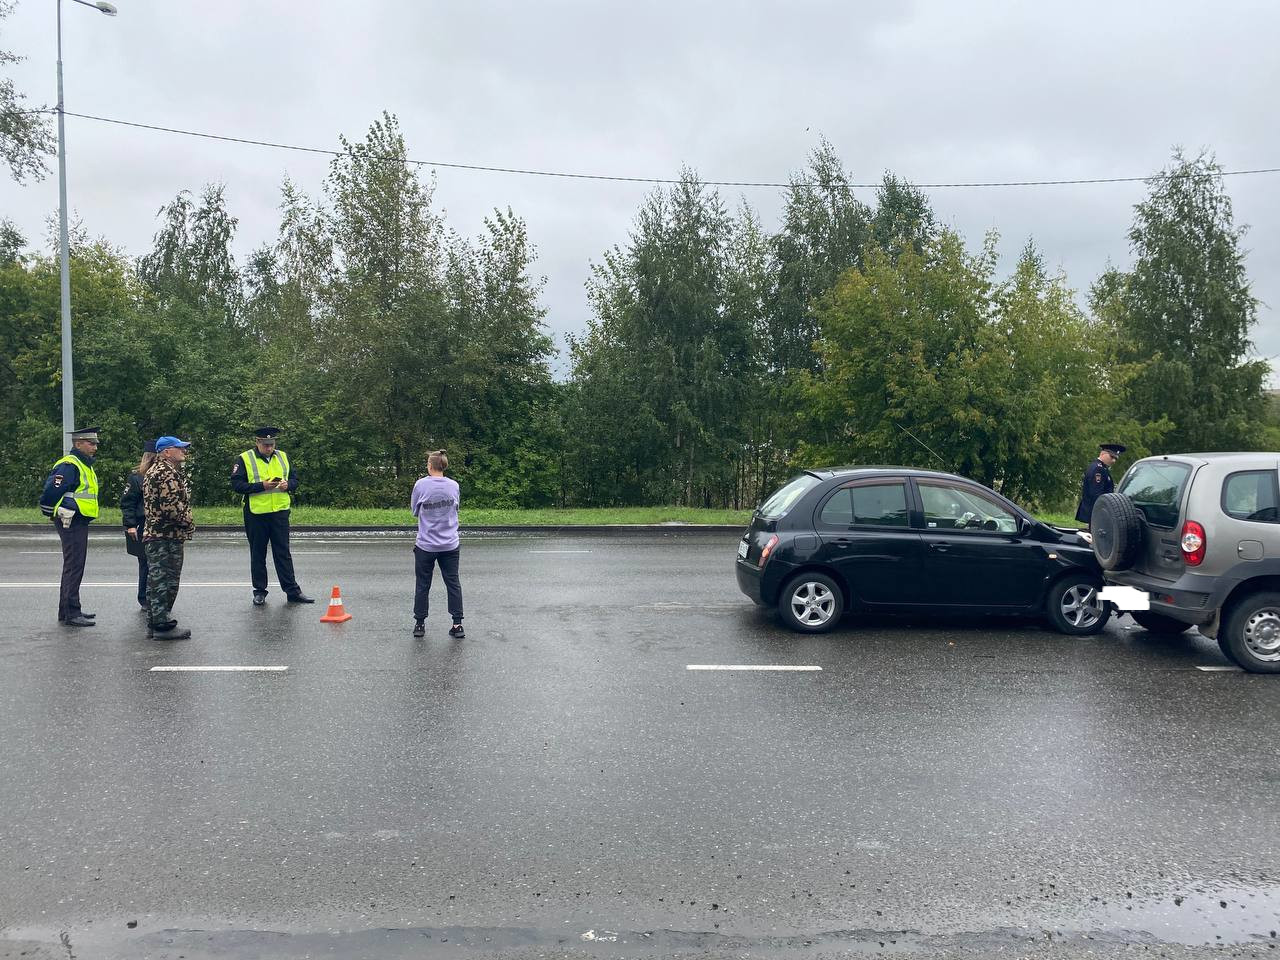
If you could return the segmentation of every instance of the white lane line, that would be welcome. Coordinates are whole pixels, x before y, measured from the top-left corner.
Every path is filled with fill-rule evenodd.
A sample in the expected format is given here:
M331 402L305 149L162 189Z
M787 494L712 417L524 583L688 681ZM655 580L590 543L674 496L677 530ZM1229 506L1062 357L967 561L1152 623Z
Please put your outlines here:
M242 581L232 582L188 582L184 580L180 583L181 588L194 587L246 587L251 586ZM57 587L61 584L57 581L45 581L41 582L0 582L0 588ZM136 581L123 581L115 582L100 581L82 583L82 587L94 588L101 587L137 587Z
M150 672L283 672L288 670L288 666L280 665L264 665L260 666L242 665L208 665L206 666L155 666L150 668Z
M294 550L290 552L293 555L340 555L342 551L302 551Z
M747 665L699 664L690 664L685 668L689 671L786 671L790 672L807 671L822 671L823 667L815 665Z
M1198 665L1195 669L1206 672L1243 672L1240 667L1229 665Z
M19 555L61 555L62 551L60 550L35 550L31 551L18 551Z
M592 552L591 550L530 550L530 554L588 554Z

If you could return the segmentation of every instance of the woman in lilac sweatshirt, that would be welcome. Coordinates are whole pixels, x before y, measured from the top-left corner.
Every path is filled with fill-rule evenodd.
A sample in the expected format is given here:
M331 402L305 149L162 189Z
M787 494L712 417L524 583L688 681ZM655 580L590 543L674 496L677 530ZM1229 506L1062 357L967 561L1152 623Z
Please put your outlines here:
M418 531L414 549L416 585L414 607L414 637L423 637L434 568L438 562L446 587L448 609L453 622L448 635L458 639L464 638L462 594L459 577L459 549L458 517L460 495L458 483L444 475L449 463L444 449L430 453L428 460L428 475L417 480L411 495L411 509L418 522Z

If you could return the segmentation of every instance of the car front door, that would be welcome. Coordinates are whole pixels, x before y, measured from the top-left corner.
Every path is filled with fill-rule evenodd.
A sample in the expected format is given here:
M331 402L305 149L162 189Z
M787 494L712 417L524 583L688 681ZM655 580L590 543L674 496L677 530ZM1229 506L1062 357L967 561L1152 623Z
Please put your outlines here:
M822 540L824 557L848 582L856 600L867 605L896 605L918 603L922 573L923 549L919 531L911 528L907 484L903 478L879 478L849 482L840 486L821 500L814 514L815 528Z
M921 533L924 548L926 579L923 602L932 605L995 608L1026 607L1036 603L1045 572L1046 556L1042 545L1021 535L1022 519L996 498L973 486L941 480L917 479L915 483L922 507L924 526Z

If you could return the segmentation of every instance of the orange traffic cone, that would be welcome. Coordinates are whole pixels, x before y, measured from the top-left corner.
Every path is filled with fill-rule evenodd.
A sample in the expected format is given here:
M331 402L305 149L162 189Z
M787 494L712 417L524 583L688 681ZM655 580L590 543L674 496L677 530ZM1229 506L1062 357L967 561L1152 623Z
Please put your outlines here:
M321 622L336 623L340 623L352 619L351 615L345 611L339 588L334 585L331 600L326 613L320 618Z

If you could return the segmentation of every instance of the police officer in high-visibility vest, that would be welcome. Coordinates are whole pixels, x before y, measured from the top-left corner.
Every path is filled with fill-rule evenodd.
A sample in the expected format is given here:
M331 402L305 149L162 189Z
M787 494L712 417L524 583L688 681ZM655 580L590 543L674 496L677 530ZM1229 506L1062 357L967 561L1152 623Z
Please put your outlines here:
M95 614L82 611L79 591L86 563L89 525L99 514L99 484L93 465L99 445L99 428L87 427L71 432L72 451L58 460L46 481L40 501L41 512L51 517L61 542L63 559L59 599L58 620L68 626L81 627L95 627Z
M312 604L315 600L303 593L295 577L289 542L289 522L292 494L298 487L298 476L285 453L277 449L278 427L264 426L254 431L255 447L242 453L233 464L231 480L233 490L244 497L244 524L250 547L250 562L254 606L265 605L267 593L266 549L269 542L279 583L289 603Z

